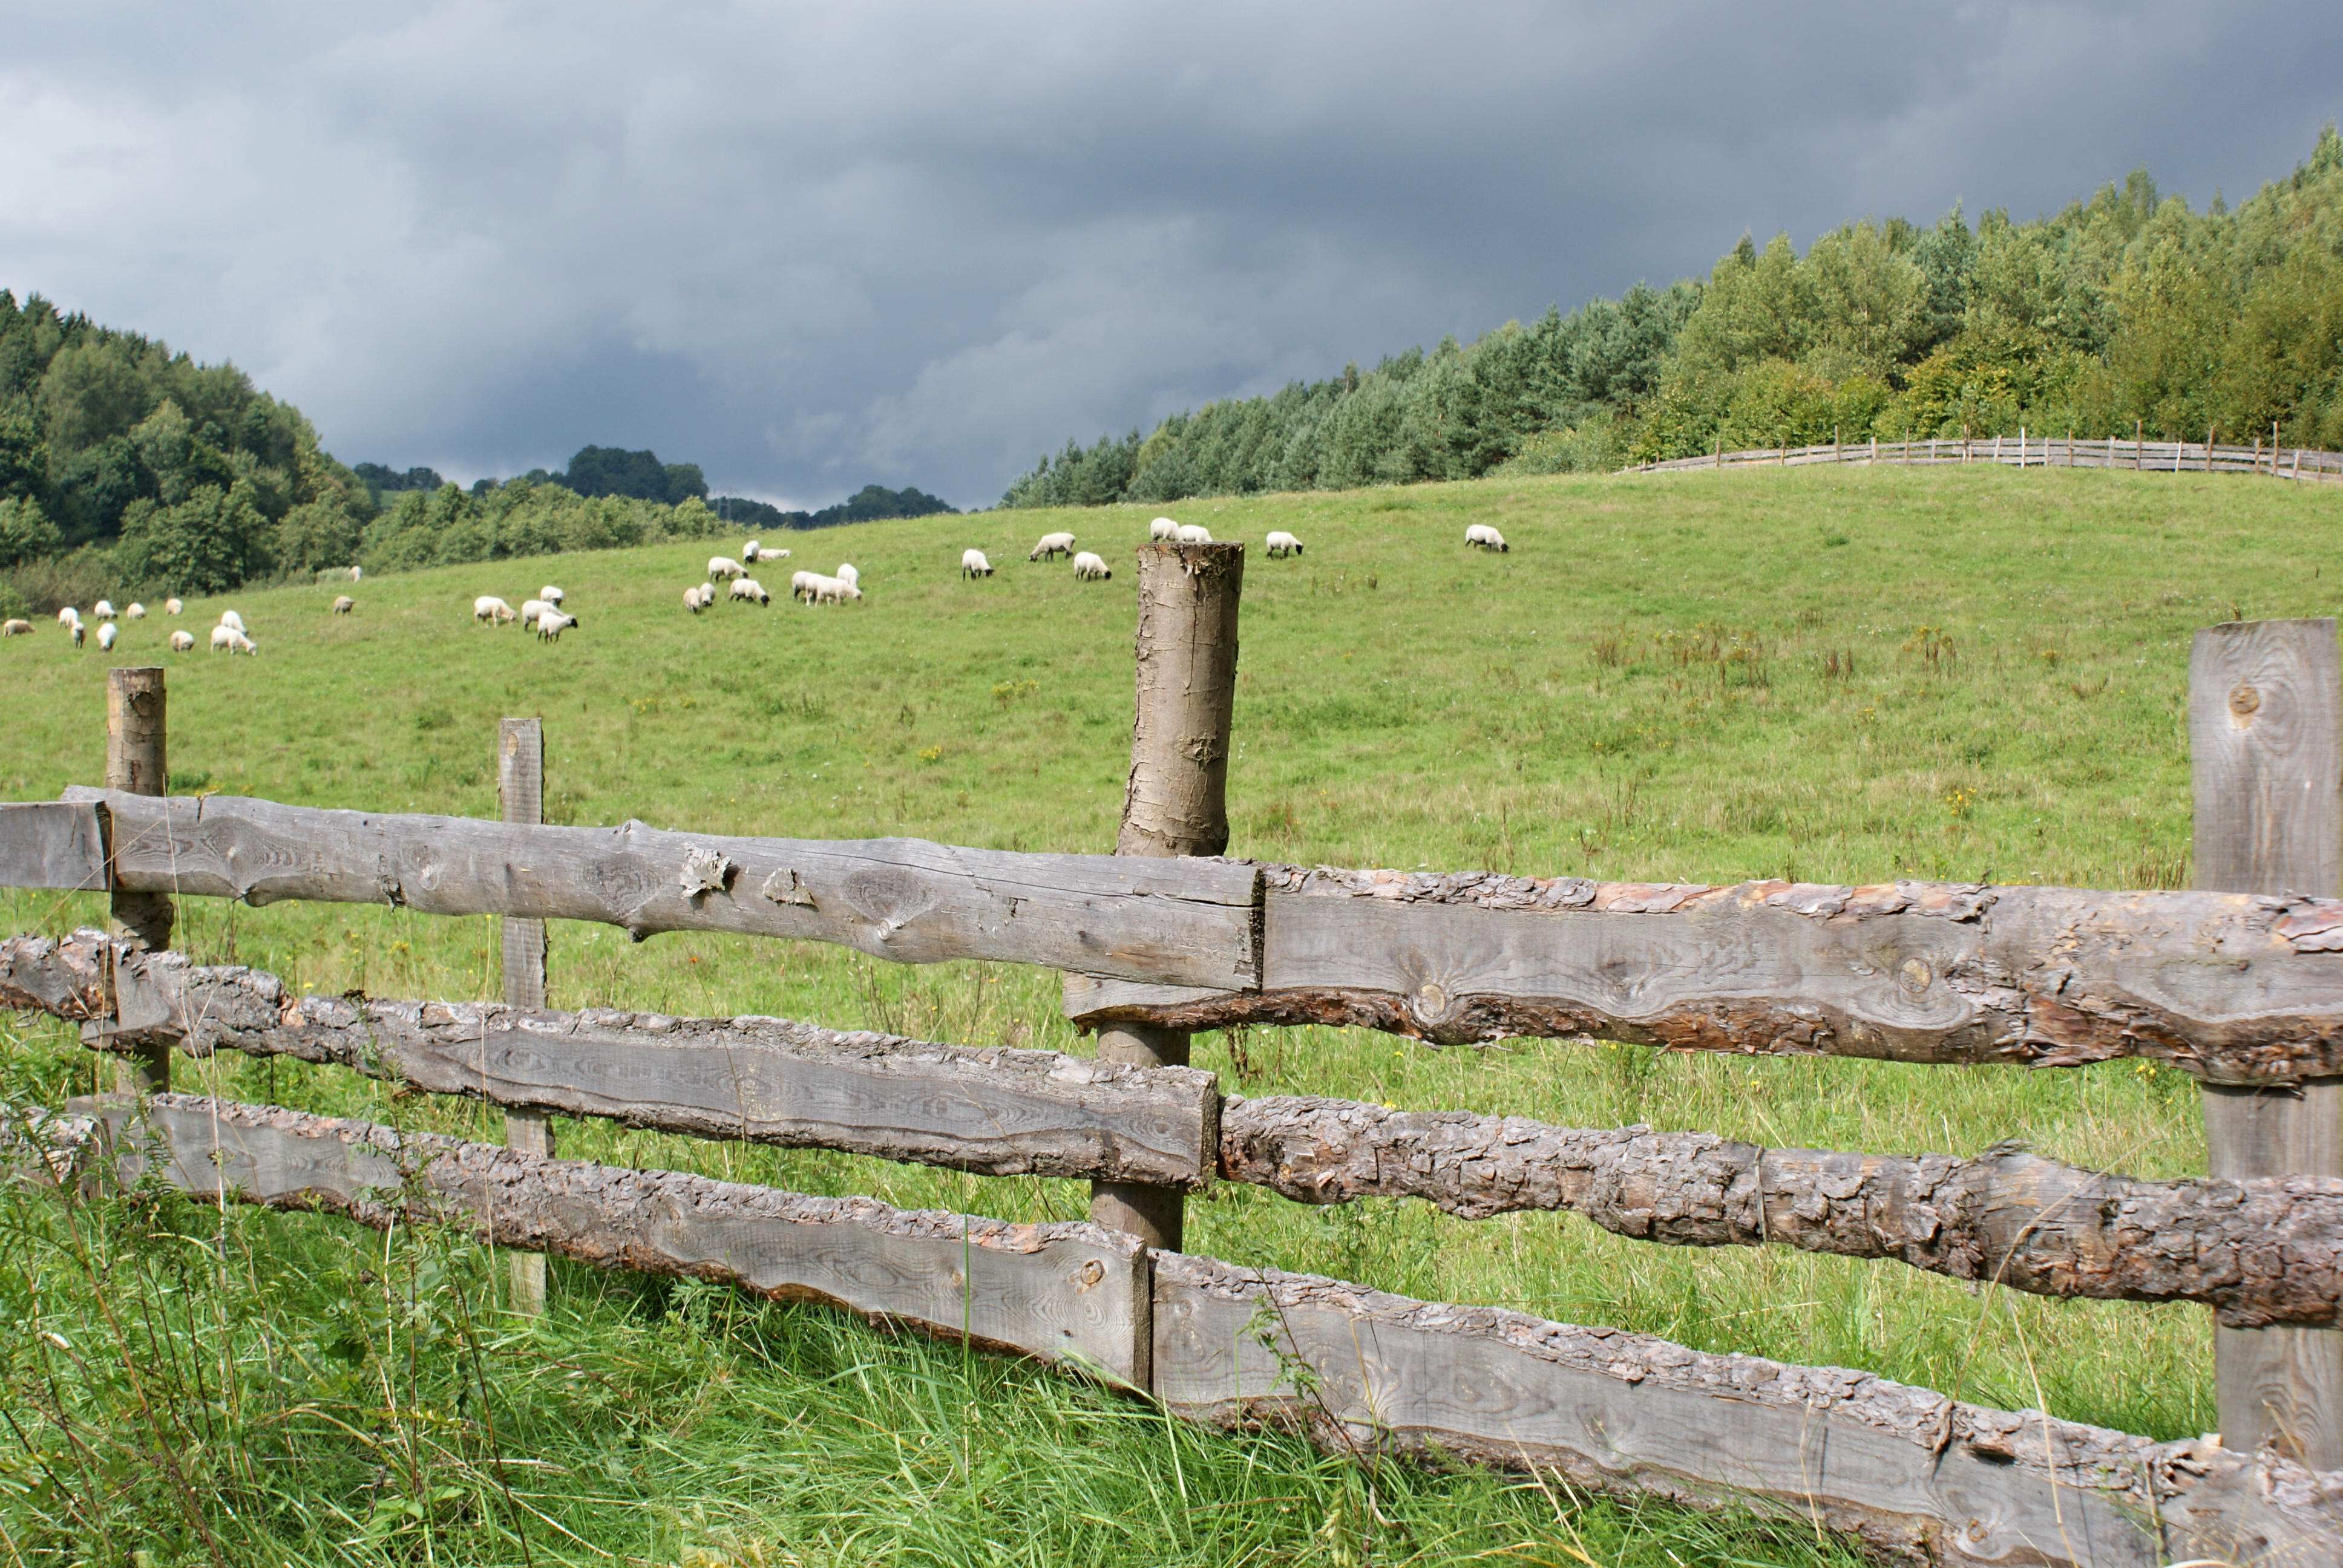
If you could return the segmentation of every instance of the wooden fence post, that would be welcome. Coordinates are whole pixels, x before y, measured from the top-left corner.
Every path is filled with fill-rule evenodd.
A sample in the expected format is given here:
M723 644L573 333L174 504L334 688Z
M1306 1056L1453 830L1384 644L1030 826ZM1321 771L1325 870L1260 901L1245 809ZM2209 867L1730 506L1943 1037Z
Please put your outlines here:
M2188 701L2194 799L2195 884L2200 890L2335 897L2343 854L2343 695L2335 619L2229 623L2197 631L2190 654ZM2285 1325L2254 1329L2216 1328L2217 1401L2224 1446L2247 1454L2266 1441L2315 1471L2343 1467L2343 1330ZM2343 1176L2343 1079L2307 1081L2298 1091L2206 1085L2202 1091L2211 1175L2233 1180L2278 1175Z
M1238 615L1244 557L1241 543L1163 544L1139 547L1134 732L1123 812L1115 851L1119 855L1162 857L1220 855L1228 844L1225 790L1238 647ZM1139 1236L1151 1246L1178 1251L1182 1244L1183 1199L1176 1190L1130 1183L1094 1181L1091 1209L1091 1221ZM1185 1065L1191 1054L1188 1031L1116 1022L1100 1028L1097 1052L1101 1059L1143 1066Z
M535 718L508 718L500 721L498 747L498 789L502 820L532 825L542 823L544 755L541 721ZM502 987L505 1002L516 1007L540 1009L546 1007L546 930L542 920L505 918L501 920ZM547 1261L541 1252L514 1252L509 1257L511 1308L518 1313L541 1315L546 1302ZM508 1111L506 1120L506 1146L528 1153L549 1156L554 1152L549 1121L543 1112Z
M166 699L165 672L161 668L109 668L106 683L106 753L105 784L107 789L150 796L164 796L166 785ZM147 951L162 951L169 947L176 912L168 894L115 890L111 895L111 926L116 935L128 937ZM144 1047L132 1063L133 1087L144 1094L169 1089L170 1052L166 1044Z

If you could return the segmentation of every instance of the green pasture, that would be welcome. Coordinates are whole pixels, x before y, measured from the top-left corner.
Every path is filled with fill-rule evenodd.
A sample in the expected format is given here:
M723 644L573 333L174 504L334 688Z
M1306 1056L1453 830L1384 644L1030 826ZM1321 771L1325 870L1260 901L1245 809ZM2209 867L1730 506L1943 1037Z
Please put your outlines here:
M2189 632L2222 619L2333 613L2322 572L2343 493L2239 478L1974 467L1531 479L1180 504L1175 515L1249 544L1231 789L1232 853L1278 860L1722 882L1755 877L2186 886L2190 868L2185 672ZM1840 1562L1848 1549L1804 1524L1598 1503L1523 1481L1330 1462L1278 1432L1213 1438L1055 1374L715 1292L555 1269L555 1311L533 1326L496 1311L497 1268L449 1240L134 1197L73 1210L15 1192L0 1228L0 1303L26 1328L1 1354L17 1430L0 1432L0 1560L700 1563ZM496 719L543 716L550 819L821 838L907 835L1010 849L1108 850L1121 801L1131 717L1131 553L1155 508L925 518L799 536L762 577L776 604L683 611L709 545L471 565L336 586L246 592L129 624L111 660L48 626L0 644L0 799L41 799L102 775L104 666L168 666L173 786L309 804L494 816ZM1548 1213L1468 1222L1395 1201L1314 1210L1241 1188L1192 1202L1189 1246L1222 1258L1658 1333L1704 1349L1849 1365L1979 1401L2171 1437L2212 1426L2209 1319L2201 1309L2051 1302L1793 1251L1653 1248ZM2194 1084L2132 1062L2065 1072L1711 1057L1557 1040L1438 1050L1366 1032L1302 1029L1198 1037L1197 1060L1242 1093L1313 1092L1600 1126L1639 1121L1778 1145L1969 1154L2010 1137L2076 1163L2160 1176L2205 1169ZM1059 1016L1054 975L1001 966L893 967L843 949L556 926L553 1003L779 1014L971 1043L1088 1050ZM369 908L188 901L178 943L202 961L245 961L312 991L481 997L496 986L494 924ZM560 1123L563 1153L1030 1220L1080 1216L1085 1190ZM321 1070L240 1060L179 1065L178 1086L494 1137L498 1118ZM0 1101L49 1104L109 1077L55 1025L0 1020ZM583 621L556 647L471 620L474 595L519 601L550 580ZM863 603L813 611L786 600L788 572L844 558L862 570ZM7 929L55 930L103 919L96 900L8 893ZM173 625L203 632L231 604L261 648L256 658L164 650ZM1116 568L1101 585L1024 553L1060 527ZM1467 550L1466 523L1495 523L1510 552ZM1261 555L1272 527L1306 541L1298 560ZM988 550L998 575L962 580L965 547Z

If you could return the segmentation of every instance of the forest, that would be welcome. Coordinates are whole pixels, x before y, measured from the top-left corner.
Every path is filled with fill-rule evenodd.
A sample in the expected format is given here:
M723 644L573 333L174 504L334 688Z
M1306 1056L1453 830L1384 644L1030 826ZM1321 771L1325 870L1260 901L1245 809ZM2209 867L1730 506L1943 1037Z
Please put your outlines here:
M2343 448L2343 140L2330 124L2304 164L2230 210L2217 193L2201 212L2139 170L2051 216L2019 223L1996 208L1971 224L1958 206L1925 228L1900 218L1848 222L1798 252L1785 235L1759 246L1746 235L1702 278L1648 287L1490 330L1467 346L1452 338L1268 396L1215 401L1157 425L1045 456L1004 494L1003 507L1085 505L1604 468L1709 451L1831 441L2040 433L2251 441Z

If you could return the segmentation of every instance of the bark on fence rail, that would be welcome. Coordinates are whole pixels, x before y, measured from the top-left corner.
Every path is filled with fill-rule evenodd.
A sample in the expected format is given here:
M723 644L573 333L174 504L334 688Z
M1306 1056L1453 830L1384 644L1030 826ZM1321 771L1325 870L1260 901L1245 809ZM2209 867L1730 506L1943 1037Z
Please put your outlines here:
M1686 1050L2061 1066L2133 1055L2164 1061L2211 1081L2273 1085L2343 1073L2343 901L2189 892L2134 892L1911 882L1851 887L1765 881L1724 887L1263 866L1263 960L1260 989L1212 990L1068 976L1065 1010L1080 1024L1131 1021L1196 1030L1250 1024L1359 1025L1446 1045L1521 1036L1608 1038Z
M2161 1443L2026 1412L1992 1411L1855 1372L1703 1353L1647 1336L1549 1322L1503 1310L1411 1301L1346 1283L1140 1249L1128 1236L1082 1222L1021 1226L943 1212L897 1211L869 1198L818 1199L669 1171L619 1170L265 1107L162 1093L142 1109L89 1104L28 1131L55 1180L110 1158L117 1175L283 1209L328 1211L367 1223L450 1220L505 1245L548 1250L596 1264L731 1282L777 1299L806 1299L1030 1355L1070 1360L1151 1392L1181 1415L1223 1424L1268 1420L1301 1425L1335 1452L1396 1452L1558 1470L1579 1484L1622 1495L1659 1495L1706 1507L1747 1503L1800 1523L1855 1531L1884 1554L1943 1563L2138 1568L2193 1556L2266 1568L2329 1565L2343 1548L2343 1476L2188 1442Z
M1676 1245L1787 1245L1880 1260L2047 1295L2210 1303L2231 1326L2335 1322L2343 1305L2343 1181L2307 1177L2139 1181L1998 1148L1976 1160L1764 1149L1700 1132L1565 1129L1519 1118L1406 1111L1319 1098L1220 1099L1213 1075L1183 1068L1144 1069L1034 1051L978 1050L767 1019L694 1020L605 1010L568 1014L478 1004L291 998L274 976L241 968L197 968L86 931L61 942L25 937L0 942L0 1002L85 1020L87 1041L128 1051L171 1040L198 1057L221 1047L340 1065L420 1088L703 1137L825 1147L995 1174L1036 1173L1196 1188L1212 1173L1316 1204L1378 1195L1419 1198L1468 1219L1527 1209L1571 1211L1615 1233Z

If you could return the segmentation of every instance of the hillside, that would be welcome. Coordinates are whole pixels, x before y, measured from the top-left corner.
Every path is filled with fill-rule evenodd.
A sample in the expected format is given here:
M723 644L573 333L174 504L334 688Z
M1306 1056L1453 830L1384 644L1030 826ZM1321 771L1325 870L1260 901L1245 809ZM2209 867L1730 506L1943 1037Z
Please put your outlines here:
M2334 498L2308 485L2086 471L1876 469L1512 481L1199 502L1182 512L1232 539L1287 527L1308 546L1297 561L1247 560L1230 851L1284 860L1674 879L1935 878L2185 886L2191 804L2182 708L2188 632L2222 618L2333 613L2314 540ZM196 1444L225 1493L277 1498L248 1528L299 1557L337 1506L405 1541L421 1525L366 1501L383 1453L436 1432L443 1553L518 1560L485 1450L432 1411L488 1396L504 1453L528 1461L528 1505L606 1551L700 1562L887 1558L950 1544L1005 1513L1051 1523L1047 1562L1124 1551L1195 1563L1305 1554L1330 1527L1412 1561L1454 1561L1561 1530L1544 1502L1473 1479L1352 1471L1274 1437L1210 1439L1052 1377L840 1325L825 1314L567 1270L541 1335L463 1329L491 1272L463 1243L403 1235L388 1245L417 1304L385 1320L384 1241L329 1221L186 1211L169 1222L286 1273L196 1272L154 1300L235 1370L221 1421L268 1465L240 1480L235 1444ZM1111 843L1130 736L1132 547L1151 508L870 522L851 536L863 607L680 609L706 549L687 542L568 557L557 574L584 622L554 648L472 624L472 595L531 591L540 562L437 568L360 584L355 616L330 615L331 588L239 593L260 657L159 656L170 669L172 785L336 806L493 815L496 719L544 716L552 819L843 839L898 833L1000 848L1101 850ZM1953 1281L1806 1253L1655 1249L1540 1214L1472 1223L1392 1202L1314 1211L1242 1189L1192 1206L1197 1251L1810 1363L1855 1365L1967 1397L2170 1437L2211 1425L2208 1321L2199 1310L1972 1297ZM2194 1083L2128 1062L2063 1073L1686 1056L1547 1040L1441 1053L1374 1034L1302 1029L1199 1037L1196 1059L1249 1093L1301 1092L1532 1115L1565 1125L1702 1128L1766 1145L1974 1151L2016 1134L2052 1158L2159 1176L2204 1169ZM892 967L840 949L558 926L551 940L556 1004L780 1014L963 1041L1086 1050L1059 1018L1053 976L999 966ZM248 908L189 900L182 939L200 960L255 963L315 992L479 996L498 983L491 927L363 906ZM807 1151L713 1146L583 1121L560 1128L564 1152L1033 1221L1081 1212L1075 1183L970 1177ZM43 799L102 766L102 660L49 629L0 644L11 735L0 795ZM1835 1543L1598 1503L1566 1515L1604 1563L1849 1561ZM189 1076L238 1096L462 1131L478 1112L293 1063L210 1060ZM64 1238L0 1251L0 1302L77 1343L109 1334ZM0 1047L0 1101L53 1103L88 1070L67 1035L40 1025ZM108 1517L167 1536L176 1493L129 1458ZM1065 526L1119 567L1105 585L1022 560L1033 536ZM11 930L102 919L95 900L5 894ZM133 1210L103 1222L122 1279L165 1268ZM18 1542L46 1540L34 1494L0 1491L0 1517ZM594 1557L543 1524L530 1524L536 1562ZM964 583L953 565L970 544L1002 564L994 579ZM1465 552L1467 520L1501 526L1509 554ZM15 1196L11 1224L36 1238L55 1211ZM160 619L130 628L129 658L158 657ZM377 1382L391 1370L421 1391L386 1408Z
M1759 246L1745 235L1706 276L1498 327L1465 346L1450 339L1264 397L1220 400L1139 431L1047 455L1004 494L1002 506L1063 506L1469 478L1487 474L1593 470L1708 451L1861 439L2056 433L2248 441L2273 432L2287 445L2343 448L2343 137L2328 126L2306 162L2230 211L2217 196L2200 212L2141 172L2028 223L1991 209L1972 226L1958 206L1926 227L1898 218L1849 222L1798 252L1785 235Z

